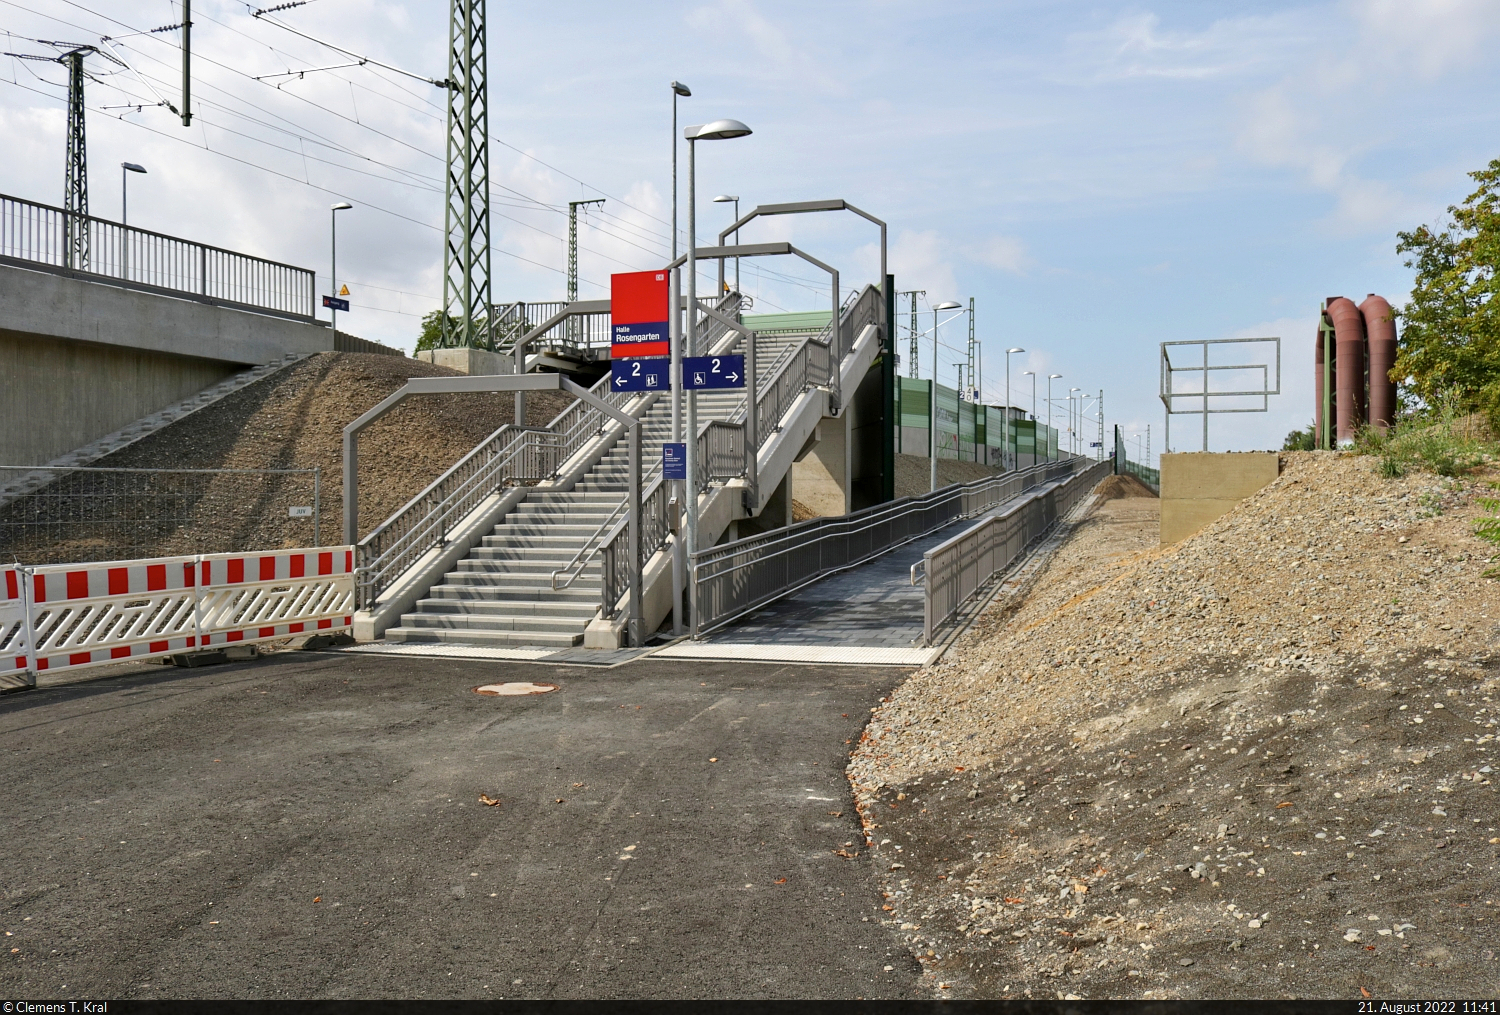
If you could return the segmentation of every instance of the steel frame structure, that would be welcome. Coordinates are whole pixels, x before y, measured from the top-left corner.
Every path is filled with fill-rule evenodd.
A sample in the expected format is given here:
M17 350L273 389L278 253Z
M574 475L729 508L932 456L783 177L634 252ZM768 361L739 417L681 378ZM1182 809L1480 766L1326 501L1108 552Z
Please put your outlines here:
M444 296L439 345L443 348L484 346L479 321L491 306L491 267L487 93L487 57L485 0L451 0L450 14L445 209Z
M1159 396L1165 408L1165 425L1164 448L1170 454L1170 417L1175 414L1202 415L1202 452L1208 451L1208 419L1211 414L1267 412L1269 396L1280 394L1281 367L1281 337L1256 337L1212 340L1186 340L1160 343L1159 375ZM1275 386L1269 387L1269 364L1262 363L1215 365L1209 364L1209 347L1216 345L1251 345L1271 342L1275 347ZM1209 391L1210 374L1217 371L1250 371L1261 370L1262 382L1261 388L1241 391ZM1176 366L1171 361L1169 347L1202 347L1202 364ZM1211 407L1212 400L1236 397L1261 397L1262 405L1258 408L1238 408L1216 409ZM1174 378L1177 373L1202 373L1202 390L1193 392L1174 391ZM1201 399L1201 409L1176 409L1175 399Z

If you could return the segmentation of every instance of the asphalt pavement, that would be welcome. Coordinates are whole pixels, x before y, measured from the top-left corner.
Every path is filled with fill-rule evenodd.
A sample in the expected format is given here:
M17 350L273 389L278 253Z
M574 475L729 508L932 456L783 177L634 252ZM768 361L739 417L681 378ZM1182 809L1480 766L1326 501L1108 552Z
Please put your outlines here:
M6 763L0 820L5 854L0 870L0 991L8 998L917 998L918 965L892 932L844 777L845 763L871 709L907 672L899 669L642 659L612 668L287 651L252 662L197 669L139 665L116 677L0 697L0 738ZM558 690L534 696L481 697L472 687L510 681L550 681Z

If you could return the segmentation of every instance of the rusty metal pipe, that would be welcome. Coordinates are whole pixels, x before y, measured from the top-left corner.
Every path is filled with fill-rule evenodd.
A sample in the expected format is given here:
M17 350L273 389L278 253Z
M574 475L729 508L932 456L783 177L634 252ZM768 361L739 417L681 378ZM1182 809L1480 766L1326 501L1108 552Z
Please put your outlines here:
M1324 387L1326 378L1325 371L1324 336L1320 326L1315 332L1315 361L1314 365L1315 391L1314 431L1315 447L1322 448L1323 423Z
M1335 346L1336 440L1341 445L1352 444L1359 428L1365 422L1365 406L1364 389L1366 340L1363 315L1352 301L1342 296L1328 300L1327 312L1335 330Z
M1371 426L1383 432L1393 426L1397 411L1396 383L1389 377L1397 356L1397 333L1390 304L1386 299L1376 294L1369 294L1359 308L1363 318L1367 337L1368 379L1369 388L1368 407L1368 421Z

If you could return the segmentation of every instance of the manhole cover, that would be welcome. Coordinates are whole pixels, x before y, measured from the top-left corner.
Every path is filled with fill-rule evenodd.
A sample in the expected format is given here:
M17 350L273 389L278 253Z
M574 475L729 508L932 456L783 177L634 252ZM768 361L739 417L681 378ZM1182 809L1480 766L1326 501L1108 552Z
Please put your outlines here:
M559 685L549 683L527 682L508 682L506 683L482 685L473 688L474 693L490 696L517 696L541 694L557 690Z

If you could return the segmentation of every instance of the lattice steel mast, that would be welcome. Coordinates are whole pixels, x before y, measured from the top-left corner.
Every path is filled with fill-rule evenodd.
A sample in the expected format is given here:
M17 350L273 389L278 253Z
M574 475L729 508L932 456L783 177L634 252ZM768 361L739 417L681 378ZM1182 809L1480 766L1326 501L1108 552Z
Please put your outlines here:
M969 301L968 313L969 319L969 329L967 353L967 376L969 380L969 387L976 390L969 398L974 401L982 401L982 392L978 392L975 382L976 351L975 300L972 296Z
M568 263L567 270L567 298L570 303L578 299L577 215L579 208L594 204L603 205L606 199L569 201Z
M65 228L64 264L70 268L87 271L89 265L88 193L84 95L84 56L92 47L76 49L58 59L68 70L68 110L64 190Z
M446 200L445 205L444 310L440 343L441 347L477 347L484 344L483 318L491 311L491 258L488 198L489 180L485 0L451 0L448 87Z
M910 297L910 319L909 334L910 338L909 353L908 376L913 379L917 378L919 353L918 342L919 330L917 316L917 296L925 295L925 291L904 291L897 295Z

